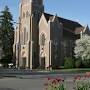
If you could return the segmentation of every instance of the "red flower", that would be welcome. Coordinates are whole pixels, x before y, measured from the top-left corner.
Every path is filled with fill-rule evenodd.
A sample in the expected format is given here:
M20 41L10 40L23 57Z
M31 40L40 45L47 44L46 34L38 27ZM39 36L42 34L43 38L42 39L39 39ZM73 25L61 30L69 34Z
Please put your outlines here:
M80 80L81 78L80 74L79 76L78 74L75 78L74 76L74 80Z
M52 84L56 84L58 82L54 79L52 82Z
M86 72L86 75L85 75L88 79L90 76L90 72Z
M62 78L56 78L56 79L58 82L63 81L65 80Z
M51 80L51 77L48 77L48 80Z

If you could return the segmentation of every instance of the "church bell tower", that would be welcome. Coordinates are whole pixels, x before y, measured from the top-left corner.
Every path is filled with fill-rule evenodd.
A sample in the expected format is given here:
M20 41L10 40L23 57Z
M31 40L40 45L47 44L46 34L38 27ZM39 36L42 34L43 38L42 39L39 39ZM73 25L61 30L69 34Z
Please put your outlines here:
M33 17L37 20L35 21L39 21L41 15L44 11L44 9L43 0L21 0L21 5L20 3L21 7L20 5L21 9L21 16L22 18L25 14L26 12L26 16L30 15L28 16L33 15Z
M18 39L18 45L16 40L14 43L14 47L15 46L19 48L14 50L15 52L18 52L18 54L16 53L16 67L30 68L31 69L38 67L39 63L39 43L38 45L39 39L39 31L38 29L39 25L38 27L39 21L41 16L44 11L43 0L20 0L20 11L19 24L17 30L15 31L16 33L15 35L17 41ZM18 33L18 37L17 35Z

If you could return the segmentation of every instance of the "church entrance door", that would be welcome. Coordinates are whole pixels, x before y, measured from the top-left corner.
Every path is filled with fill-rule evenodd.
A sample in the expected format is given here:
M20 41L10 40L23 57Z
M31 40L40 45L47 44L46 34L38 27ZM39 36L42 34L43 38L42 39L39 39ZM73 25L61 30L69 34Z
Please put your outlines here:
M24 58L26 57L22 58L22 68L24 68L25 70L26 66L26 58Z
M45 57L41 57L41 66L40 64L41 68L41 69L45 69Z

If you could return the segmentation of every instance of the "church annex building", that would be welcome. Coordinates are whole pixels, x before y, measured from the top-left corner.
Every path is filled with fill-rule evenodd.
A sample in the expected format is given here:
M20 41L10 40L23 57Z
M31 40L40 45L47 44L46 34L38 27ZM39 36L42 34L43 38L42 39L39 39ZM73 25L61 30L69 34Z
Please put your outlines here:
M77 22L65 19L64 18L49 14L44 12L44 9L43 0L21 0L20 3L20 12L19 23L17 27L16 27L14 39L13 51L15 60L16 67L25 68L34 69L39 67L43 69L47 69L47 67L52 66L50 67L55 68L63 65L64 61L64 57L72 57L73 55L74 44L76 39L80 38L81 34L85 32L87 32L87 28L83 27L82 25Z

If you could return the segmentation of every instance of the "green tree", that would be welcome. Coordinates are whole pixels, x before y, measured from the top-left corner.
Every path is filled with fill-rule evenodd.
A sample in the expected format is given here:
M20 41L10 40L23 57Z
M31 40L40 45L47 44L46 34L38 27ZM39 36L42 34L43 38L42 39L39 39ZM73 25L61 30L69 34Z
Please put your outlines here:
M64 68L69 69L74 68L75 64L75 60L73 58L69 57L65 57L64 62L65 60L64 64Z
M1 42L2 46L3 54L1 61L0 59L1 63L6 64L7 64L12 62L13 50L13 46L14 32L13 19L11 18L13 18L10 11L9 10L9 9L6 5L3 11L1 11L0 20L0 39L2 43Z

